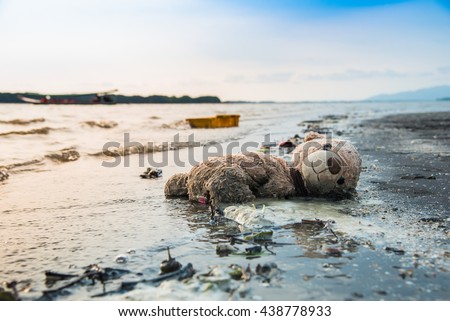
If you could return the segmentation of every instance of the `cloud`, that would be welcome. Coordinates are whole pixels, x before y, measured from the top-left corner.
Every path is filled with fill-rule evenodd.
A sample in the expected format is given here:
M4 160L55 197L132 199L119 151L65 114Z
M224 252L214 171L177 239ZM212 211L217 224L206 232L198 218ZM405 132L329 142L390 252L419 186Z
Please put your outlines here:
M230 83L256 83L260 84L265 83L285 83L290 82L295 78L295 74L291 72L276 72L274 73L270 73L254 75L255 76L233 75L225 78L225 82Z
M300 78L305 78L308 80L320 80L343 81L347 81L364 79L387 78L404 78L409 76L408 73L404 73L391 70L379 71L372 71L352 69L348 69L347 71L341 72L325 74L315 74L307 75Z
M255 82L262 83L279 83L290 82L294 74L290 72L286 73L280 73L262 74L258 75L255 79Z
M442 75L446 75L450 74L450 66L444 66L437 69L437 71L438 73Z

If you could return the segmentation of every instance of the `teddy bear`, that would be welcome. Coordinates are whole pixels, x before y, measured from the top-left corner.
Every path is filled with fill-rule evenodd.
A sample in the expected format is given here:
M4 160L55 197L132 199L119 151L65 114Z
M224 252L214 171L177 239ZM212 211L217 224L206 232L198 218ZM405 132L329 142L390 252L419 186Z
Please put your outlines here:
M361 170L361 159L355 147L348 141L330 138L324 135L313 132L308 132L304 139L292 152L292 159L289 163L282 158L265 153L251 152L212 158L192 168L189 173L181 173L173 175L166 183L164 190L166 197L179 197L186 196L193 201L203 200L207 197L207 202L215 206L221 203L241 203L254 200L256 198L285 198L297 196L344 196L351 195L355 191Z

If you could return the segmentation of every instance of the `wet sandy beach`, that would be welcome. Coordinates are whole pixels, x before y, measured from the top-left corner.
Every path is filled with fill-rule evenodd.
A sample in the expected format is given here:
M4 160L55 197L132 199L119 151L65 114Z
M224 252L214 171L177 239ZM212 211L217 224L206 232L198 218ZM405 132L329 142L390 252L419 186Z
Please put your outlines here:
M14 235L3 235L2 257L7 265L1 266L0 281L18 280L22 299L69 300L228 300L449 300L450 294L447 286L450 282L448 237L449 219L448 204L449 112L376 117L376 113L357 116L363 123L354 123L352 112L328 117L319 116L318 125L326 127L354 143L363 157L363 171L355 200L338 200L299 198L284 200L256 200L258 212L265 204L267 213L274 213L270 228L273 232L272 243L258 255L216 255L216 245L228 243L230 235L240 238L245 236L240 225L225 219L217 224L210 224L208 209L204 205L191 203L184 199L165 199L163 192L164 183L171 174L189 169L170 164L163 168L163 179L142 181L138 176L145 170L137 164L137 155L131 155L131 167L110 169L98 168L98 159L82 156L80 160L60 165L59 169L26 174L15 174L3 182L1 198L10 205L2 209L3 221L1 227L14 231ZM101 282L85 282L48 296L42 296L42 292L66 284L67 280L46 285L44 270L81 275L87 265L95 263L102 267L128 270L126 274L107 280L103 287ZM122 283L151 279L158 275L160 262L167 258L166 249L169 245L173 256L185 266L192 262L196 271L195 277L183 282L174 280L152 284L139 283L132 289L121 289ZM276 120L243 141L258 138L267 128L278 129L280 134L300 132L298 117L291 120L282 131ZM251 269L249 280L233 280L228 275L230 265ZM302 219L332 221L331 229L301 224ZM28 202L11 202L16 190L22 191ZM267 275L256 272L258 265L270 270ZM127 256L127 263L116 261L118 255ZM235 244L242 253L249 244ZM189 150L181 149L181 156ZM106 191L102 182L109 184Z

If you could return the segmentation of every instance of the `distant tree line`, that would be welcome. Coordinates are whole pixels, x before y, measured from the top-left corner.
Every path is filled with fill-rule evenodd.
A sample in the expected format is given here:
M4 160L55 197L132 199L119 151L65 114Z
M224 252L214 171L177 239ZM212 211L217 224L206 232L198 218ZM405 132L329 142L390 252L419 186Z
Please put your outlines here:
M221 103L221 101L218 97L214 96L202 96L193 98L189 96L182 96L180 97L170 96L154 95L145 97L141 96L131 96L115 95L116 103L132 103L136 104L143 103L157 104L172 103Z
M183 96L179 97L171 96L154 95L145 97L143 96L132 96L116 95L112 95L117 103L122 104L130 103L131 104L160 104L171 103L175 104L184 103L221 103L221 101L218 97L214 96L203 96L197 97ZM25 103L17 96L24 96L32 98L37 98L45 96L35 93L0 93L0 103Z
M19 93L0 93L0 103L24 103L18 97Z

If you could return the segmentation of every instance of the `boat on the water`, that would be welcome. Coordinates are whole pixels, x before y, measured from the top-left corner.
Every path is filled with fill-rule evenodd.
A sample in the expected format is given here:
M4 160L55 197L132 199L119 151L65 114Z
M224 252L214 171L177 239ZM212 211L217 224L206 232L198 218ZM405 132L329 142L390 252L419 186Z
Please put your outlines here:
M239 121L240 115L234 114L223 114L221 115L217 115L213 117L195 118L190 118L186 119L189 123L192 128L218 128L231 127L235 127L239 126Z
M116 99L114 93L118 90L112 90L110 91L93 93L75 94L51 95L28 94L27 96L19 95L18 98L27 103L38 104L116 104Z

